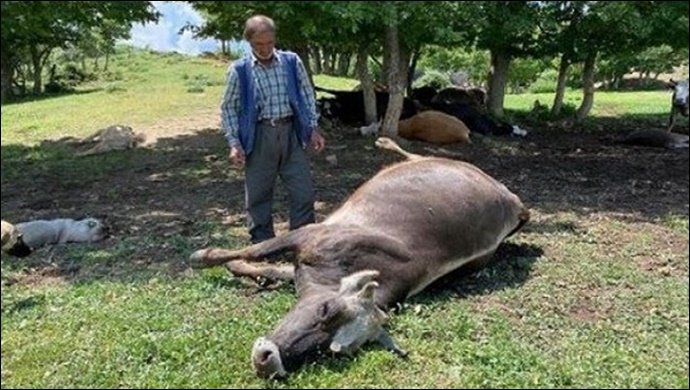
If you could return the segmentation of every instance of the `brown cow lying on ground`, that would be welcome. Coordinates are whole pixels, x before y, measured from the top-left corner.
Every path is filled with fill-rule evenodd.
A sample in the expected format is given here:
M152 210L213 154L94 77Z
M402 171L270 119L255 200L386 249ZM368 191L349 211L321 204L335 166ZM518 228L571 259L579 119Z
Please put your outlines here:
M529 212L518 197L502 184L471 164L443 158L409 155L407 160L385 168L357 190L342 206L322 222L309 225L276 238L235 251L215 248L199 250L190 257L194 267L206 267L224 264L237 276L280 278L294 281L298 297L297 304L270 335L256 340L252 353L252 362L260 377L284 376L301 365L307 357L318 351L330 350L337 353L353 354L363 343L374 340L402 356L407 355L383 329L387 310L423 290L437 279L463 266L480 267L490 259L504 239L516 232L529 220ZM293 265L251 264L282 253L294 253ZM395 148L395 143L388 139L377 142L378 147Z
M471 143L470 134L471 132L465 124L457 118L439 111L430 110L419 113L408 119L399 121L398 130L398 135L406 139L411 140L427 142L432 144L443 145L457 143ZM380 122L360 127L360 132L363 136L378 134L380 129Z

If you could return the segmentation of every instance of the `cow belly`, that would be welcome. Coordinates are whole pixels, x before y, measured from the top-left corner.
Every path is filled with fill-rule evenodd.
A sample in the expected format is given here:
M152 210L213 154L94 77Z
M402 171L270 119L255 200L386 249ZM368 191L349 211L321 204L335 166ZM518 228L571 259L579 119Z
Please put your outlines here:
M407 297L410 297L419 293L435 281L447 274L450 273L467 264L491 255L496 251L500 242L483 251L477 252L470 256L466 256L447 260L432 272L427 273L424 278L411 289Z

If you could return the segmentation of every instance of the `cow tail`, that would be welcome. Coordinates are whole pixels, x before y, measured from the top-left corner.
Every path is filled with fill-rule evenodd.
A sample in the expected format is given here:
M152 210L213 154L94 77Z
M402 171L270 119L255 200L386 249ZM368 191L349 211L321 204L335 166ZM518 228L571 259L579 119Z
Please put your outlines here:
M530 220L531 216L531 214L528 208L523 206L518 216L518 225L505 237L509 237L513 235L522 229L526 223L527 224Z

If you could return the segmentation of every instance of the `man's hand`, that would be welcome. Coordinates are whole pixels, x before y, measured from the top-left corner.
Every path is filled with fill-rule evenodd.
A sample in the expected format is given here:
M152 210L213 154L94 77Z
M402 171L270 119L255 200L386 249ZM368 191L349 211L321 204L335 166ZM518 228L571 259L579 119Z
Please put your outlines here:
M317 152L321 152L325 147L325 139L320 133L317 128L313 130L311 137L311 145L314 149Z
M245 156L244 152L241 147L237 146L233 146L235 147L231 147L231 149L229 157L232 163L242 168L245 164Z

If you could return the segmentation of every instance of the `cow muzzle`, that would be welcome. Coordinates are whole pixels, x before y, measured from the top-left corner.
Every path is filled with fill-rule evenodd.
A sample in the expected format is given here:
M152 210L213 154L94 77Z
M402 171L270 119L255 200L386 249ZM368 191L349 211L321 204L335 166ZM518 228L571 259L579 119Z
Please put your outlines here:
M286 377L287 373L282 362L279 350L275 343L263 337L257 339L253 347L252 354L252 362L257 373L261 378L268 379L276 379Z

